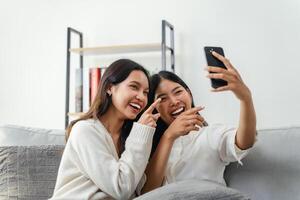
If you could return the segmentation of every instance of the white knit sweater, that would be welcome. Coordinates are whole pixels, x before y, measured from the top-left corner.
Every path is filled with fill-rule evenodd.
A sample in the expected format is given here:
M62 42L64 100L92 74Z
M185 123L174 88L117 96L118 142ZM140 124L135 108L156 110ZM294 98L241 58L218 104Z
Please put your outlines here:
M125 144L125 150L119 158L112 139L110 135L102 123L98 120L89 119L77 122L73 127L61 160L54 192L52 199L129 199L134 196L135 191L144 173L150 154L153 136L155 129L151 127L137 123L134 124ZM145 179L140 183L139 188L143 186Z

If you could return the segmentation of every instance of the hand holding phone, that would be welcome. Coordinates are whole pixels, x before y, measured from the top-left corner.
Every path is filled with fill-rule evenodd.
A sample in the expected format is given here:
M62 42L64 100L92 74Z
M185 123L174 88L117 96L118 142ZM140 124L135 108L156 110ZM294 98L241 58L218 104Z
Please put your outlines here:
M205 48L204 46L205 56L206 54L207 65L210 66L221 67L219 68L227 69L222 61L218 60L214 55L213 57L212 51L214 51L221 55L225 57L223 49L220 47L216 47L206 46ZM211 78L211 83L212 87L216 89L216 88L227 85L228 84L227 81L221 79L217 79ZM215 72L210 72L213 73Z

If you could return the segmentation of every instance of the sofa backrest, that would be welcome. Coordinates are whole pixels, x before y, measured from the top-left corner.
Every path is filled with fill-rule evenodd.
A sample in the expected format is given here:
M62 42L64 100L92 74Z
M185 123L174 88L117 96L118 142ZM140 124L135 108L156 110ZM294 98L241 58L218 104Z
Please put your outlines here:
M240 166L236 163L232 163L226 168L225 175L225 179L229 187L237 189L250 196L254 200L261 200L259 199L267 200L300 199L300 127L290 127L292 128L270 129L262 130L258 131L258 139L254 147L243 161L243 166Z
M65 143L65 132L64 130L52 129L48 129L36 128L28 127L13 125L2 125L4 126L0 126L0 146L25 146L46 145L64 145Z

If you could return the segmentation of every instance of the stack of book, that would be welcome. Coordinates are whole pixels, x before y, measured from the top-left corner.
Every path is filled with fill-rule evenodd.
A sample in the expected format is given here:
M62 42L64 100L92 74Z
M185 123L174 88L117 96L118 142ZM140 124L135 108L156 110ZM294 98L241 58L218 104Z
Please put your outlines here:
M88 68L80 69L81 68L76 69L75 86L75 111L76 113L85 112L89 109L96 96L100 82L102 74L103 75L105 68L103 67L96 67L92 68Z

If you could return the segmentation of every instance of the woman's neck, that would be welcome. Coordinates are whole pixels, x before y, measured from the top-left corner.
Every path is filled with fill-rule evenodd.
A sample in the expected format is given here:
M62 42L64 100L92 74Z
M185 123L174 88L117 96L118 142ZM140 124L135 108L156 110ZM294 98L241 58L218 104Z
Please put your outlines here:
M99 119L108 131L114 138L120 136L121 132L121 129L124 123L124 119L122 119L114 112L112 108L109 108L107 112L103 115L99 117Z
M107 112L103 115L98 118L107 130L111 136L112 139L118 155L120 158L121 152L121 142L120 138L121 134L121 130L124 123L124 119L123 119L111 108L109 108Z

